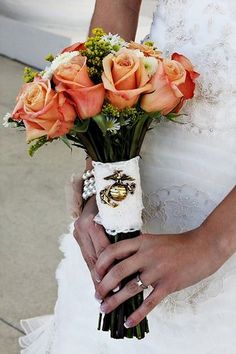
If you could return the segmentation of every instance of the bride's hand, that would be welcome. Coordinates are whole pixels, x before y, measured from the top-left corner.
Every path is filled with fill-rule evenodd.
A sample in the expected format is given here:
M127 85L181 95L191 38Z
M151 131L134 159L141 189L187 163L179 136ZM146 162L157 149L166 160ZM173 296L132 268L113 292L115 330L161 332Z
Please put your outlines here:
M221 254L204 229L200 227L201 228L178 235L160 235L144 234L134 239L121 241L115 244L109 245L100 255L95 267L96 275L101 281L97 287L96 298L104 300L101 306L101 312L108 313L129 298L143 290L142 287L137 284L136 277L127 284L123 289L109 297L111 290L117 287L123 279L139 271L141 281L146 285L151 285L153 290L138 309L130 316L126 322L126 327L132 327L136 325L164 298L171 293L185 288L194 284L212 274L223 264L226 259ZM112 266L115 260L122 260L117 264Z
M105 234L102 226L94 222L93 220L98 211L96 203L95 196L93 196L87 201L79 218L75 222L74 227L74 236L80 247L83 256L91 273L92 278L96 287L98 283L96 277L94 273L94 267L97 260L102 251L110 244Z

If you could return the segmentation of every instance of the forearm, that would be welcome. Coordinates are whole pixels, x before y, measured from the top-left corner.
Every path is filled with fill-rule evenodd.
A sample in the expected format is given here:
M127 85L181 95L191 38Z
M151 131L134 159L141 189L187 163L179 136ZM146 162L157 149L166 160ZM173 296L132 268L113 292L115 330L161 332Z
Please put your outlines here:
M127 41L134 40L137 28L139 13L142 0L96 0L96 4L90 26L90 30L96 27L102 27L106 32L117 33Z
M228 195L219 205L208 217L205 221L201 226L209 239L209 241L214 243L216 247L217 251L223 258L227 259L236 252L236 187L235 186L231 192Z

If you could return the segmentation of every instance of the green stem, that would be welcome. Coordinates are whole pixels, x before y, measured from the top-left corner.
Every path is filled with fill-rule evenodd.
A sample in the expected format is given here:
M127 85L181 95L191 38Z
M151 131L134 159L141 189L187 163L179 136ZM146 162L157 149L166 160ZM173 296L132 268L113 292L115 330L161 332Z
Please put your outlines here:
M143 131L143 127L145 123L149 117L146 113L143 117L140 118L138 122L134 128L134 134L133 132L132 142L130 150L129 158L133 158L133 157L137 156L137 147L140 146L139 142Z

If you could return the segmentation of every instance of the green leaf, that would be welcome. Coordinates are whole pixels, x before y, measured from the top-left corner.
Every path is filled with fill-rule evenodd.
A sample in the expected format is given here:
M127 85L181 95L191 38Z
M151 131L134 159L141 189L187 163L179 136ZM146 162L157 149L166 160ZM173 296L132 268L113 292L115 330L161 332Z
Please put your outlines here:
M47 137L48 136L44 136L38 139L34 140L34 143L32 143L28 150L29 156L32 157L33 157L33 156L38 149L48 142Z
M71 130L73 132L83 133L87 132L89 125L90 120L88 119L85 120L77 119L74 126Z
M46 61L51 62L55 59L53 54L49 53L45 58Z
M106 135L107 129L106 118L101 114L99 115L98 115L92 118L96 123L99 127L103 134L104 135Z
M179 117L184 116L188 116L185 114L178 114L174 113L170 113L166 115L165 118L175 123L182 124L186 124L186 122L182 122L176 119Z
M58 139L61 141L72 151L72 149L69 139L68 140L67 136L63 136Z
M151 112L146 114L152 119L155 120L159 120L162 116L163 115L159 112Z

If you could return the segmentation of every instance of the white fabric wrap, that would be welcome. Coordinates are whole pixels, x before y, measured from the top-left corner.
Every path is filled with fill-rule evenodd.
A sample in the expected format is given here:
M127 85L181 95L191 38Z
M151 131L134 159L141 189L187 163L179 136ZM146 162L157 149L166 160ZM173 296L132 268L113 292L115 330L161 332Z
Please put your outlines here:
M140 179L139 162L139 157L135 157L135 158L125 161L110 163L93 162L96 192L96 199L99 212L94 221L103 225L107 233L114 235L121 232L125 233L131 231L140 230L142 225L142 211L143 207L142 198L142 192ZM109 205L102 202L100 195L101 191L115 183L113 179L105 180L104 178L114 174L118 170L122 170L122 173L132 177L135 181L123 181L129 184L133 183L137 184L133 195L129 191L126 198L118 203L118 206L114 208Z

